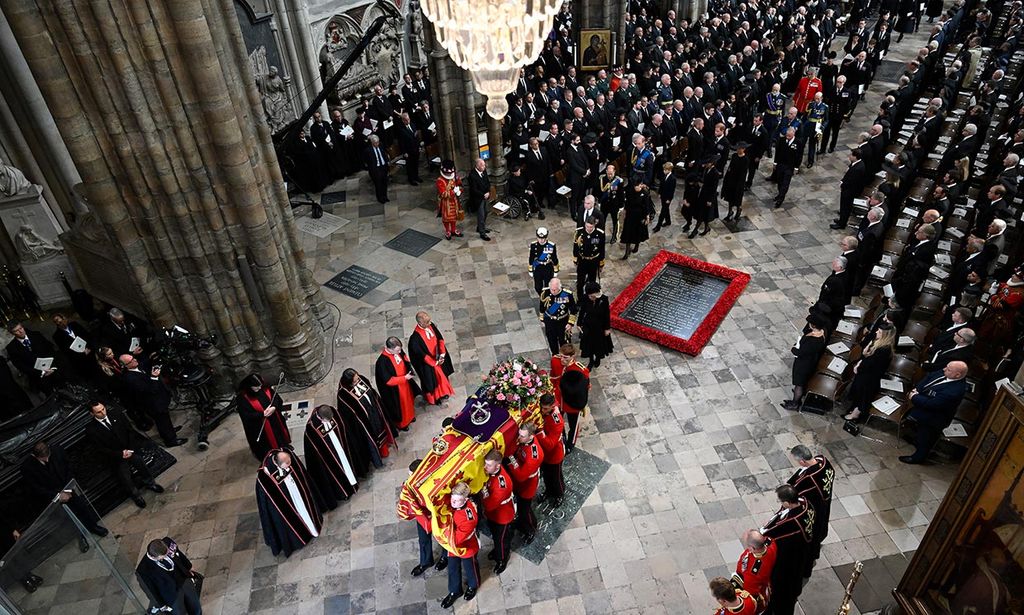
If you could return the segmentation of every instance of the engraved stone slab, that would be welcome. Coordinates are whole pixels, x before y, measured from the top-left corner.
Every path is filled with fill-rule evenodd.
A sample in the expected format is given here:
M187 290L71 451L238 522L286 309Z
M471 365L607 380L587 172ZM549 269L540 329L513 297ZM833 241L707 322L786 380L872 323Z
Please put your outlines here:
M324 286L353 298L361 298L387 280L387 276L377 273L356 265L352 265L326 282Z
M309 233L319 238L324 239L328 237L333 233L350 222L350 220L325 212L320 219L315 219L308 216L303 216L296 219L296 223L299 229L304 232Z
M384 244L384 246L414 257L419 257L440 241L440 238L412 229L407 229Z
M730 281L673 263L666 263L662 269L638 295L634 301L620 314L622 318L683 339L689 339L714 307L728 286Z

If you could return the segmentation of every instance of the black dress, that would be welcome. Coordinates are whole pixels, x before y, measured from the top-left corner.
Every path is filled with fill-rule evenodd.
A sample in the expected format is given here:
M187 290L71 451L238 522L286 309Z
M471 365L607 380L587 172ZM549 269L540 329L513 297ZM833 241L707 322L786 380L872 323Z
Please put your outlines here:
M814 374L821 356L825 352L826 338L809 335L803 335L799 343L799 347L794 347L790 350L796 357L793 367L792 376L792 386L804 387Z
M581 356L598 360L610 354L613 349L613 343L610 335L605 335L605 331L611 328L609 299L603 295L592 301L588 296L583 296L580 301L580 311L577 323L581 329L580 340Z
M892 359L893 353L891 346L879 348L871 355L863 355L859 366L850 388L850 398L854 407L861 411L858 422L865 422L869 415L869 407L880 388L880 381L884 375Z
M703 181L697 197L697 211L694 216L698 220L706 223L719 218L718 203L718 191L721 175L717 168L713 166L703 170Z
M631 187L627 191L627 195L624 208L625 212L620 240L624 244L638 244L649 240L649 231L645 220L654 214L654 209L648 190L637 191Z
M721 191L721 196L728 204L731 209L736 208L737 210L741 206L745 190L745 186L750 160L748 155L740 156L733 154L727 170L723 179Z

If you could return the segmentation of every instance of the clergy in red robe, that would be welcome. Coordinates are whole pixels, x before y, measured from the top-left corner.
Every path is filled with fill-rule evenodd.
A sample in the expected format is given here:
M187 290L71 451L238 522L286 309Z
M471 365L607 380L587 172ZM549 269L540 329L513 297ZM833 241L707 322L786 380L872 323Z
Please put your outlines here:
M304 439L304 449L310 478L316 485L321 495L326 508L333 510L339 501L346 500L358 489L357 479L349 458L351 445L345 424L339 418L334 408L327 405L320 405L310 415L305 428Z
M243 379L239 385L236 400L236 408L242 421L244 431L251 450L256 459L262 463L269 450L286 446L291 443L290 432L281 413L283 402L271 386L266 384L259 374L253 373Z
M382 404L389 419L400 430L407 431L409 424L415 420L415 397L421 394L420 389L414 378L413 368L403 350L401 341L396 337L391 336L386 340L384 349L375 363L375 380Z
M376 467L383 467L383 459L389 455L389 446L395 443L394 437L397 431L387 420L378 394L356 370L349 368L342 373L338 390L338 414L351 435L353 466L357 476L364 477L371 462Z
M417 325L408 342L411 363L418 374L424 397L428 404L440 404L445 407L447 398L454 394L448 378L454 371L443 337L426 312L421 311L416 314Z
M310 482L304 468L297 456L288 449L274 449L269 451L258 473L256 488L257 505L265 542L275 556L283 551L286 557L303 547L320 534L323 522L318 493Z

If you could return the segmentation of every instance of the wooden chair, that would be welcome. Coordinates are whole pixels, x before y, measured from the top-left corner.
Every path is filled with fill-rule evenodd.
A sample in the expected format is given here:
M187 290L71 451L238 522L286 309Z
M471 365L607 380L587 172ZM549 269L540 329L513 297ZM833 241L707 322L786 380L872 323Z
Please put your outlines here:
M934 335L934 327L941 318L942 314L940 309L945 305L941 295L930 292L922 292L912 310L910 314L910 320L926 322L930 324L932 331L927 337L928 342Z
M827 413L833 409L843 390L843 384L839 379L827 374L819 373L812 377L807 386L802 405L802 410L820 414Z
M932 327L930 323L917 320L908 320L900 336L906 336L913 339L918 349L923 349L926 345L926 341L931 331Z

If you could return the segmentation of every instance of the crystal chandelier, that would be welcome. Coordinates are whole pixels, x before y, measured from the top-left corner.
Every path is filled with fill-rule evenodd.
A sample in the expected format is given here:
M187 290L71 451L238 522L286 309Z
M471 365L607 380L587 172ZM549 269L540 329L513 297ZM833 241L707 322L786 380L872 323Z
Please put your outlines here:
M492 118L501 119L508 111L505 95L515 89L520 67L533 62L541 53L545 37L549 32L564 0L423 0L420 4L425 15L432 23L438 40L456 64L470 72L477 91L487 98L486 110Z

